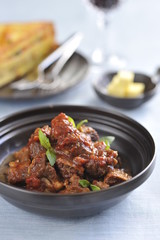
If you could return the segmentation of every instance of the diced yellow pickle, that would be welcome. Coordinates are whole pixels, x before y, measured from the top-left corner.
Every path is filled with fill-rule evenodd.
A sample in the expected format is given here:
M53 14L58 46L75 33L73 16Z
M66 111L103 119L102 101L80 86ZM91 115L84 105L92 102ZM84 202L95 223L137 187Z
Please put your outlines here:
M107 86L107 90L108 94L109 94L116 97L136 97L142 93L143 93L145 86L143 83L135 83L134 80L134 76L135 76L133 72L127 71L121 71L114 75L112 79L112 80Z
M136 97L143 93L144 91L145 85L142 83L133 83L129 85L128 84L127 93L127 97Z
M120 97L124 97L126 94L126 89L122 86L119 84L114 84L110 83L107 88L108 94L112 95L113 96Z
M129 71L120 71L120 73L119 71L117 75L121 82L126 83L130 83L134 81L134 76L135 76L133 72Z
M120 79L119 79L118 75L114 75L112 79L111 84L119 84L120 83Z

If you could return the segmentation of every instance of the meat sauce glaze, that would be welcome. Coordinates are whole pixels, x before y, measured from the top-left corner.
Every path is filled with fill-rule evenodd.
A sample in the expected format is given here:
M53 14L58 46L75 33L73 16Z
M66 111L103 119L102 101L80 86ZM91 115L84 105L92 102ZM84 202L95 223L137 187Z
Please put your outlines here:
M28 190L44 192L61 193L75 193L88 192L102 189L106 189L121 182L129 180L132 177L123 169L121 167L117 152L111 149L106 147L106 143L104 141L100 141L97 132L92 128L83 124L77 128L73 123L68 116L63 113L61 113L51 121L51 127L47 125L41 128L37 128L28 140L28 144L19 151L14 153L14 161L9 162L9 166L7 172L7 179L9 184L16 185L22 185ZM47 152L47 147L42 142L40 138L40 130L42 135L48 142L48 146L52 153L48 157ZM52 157L56 157L55 162L50 161Z

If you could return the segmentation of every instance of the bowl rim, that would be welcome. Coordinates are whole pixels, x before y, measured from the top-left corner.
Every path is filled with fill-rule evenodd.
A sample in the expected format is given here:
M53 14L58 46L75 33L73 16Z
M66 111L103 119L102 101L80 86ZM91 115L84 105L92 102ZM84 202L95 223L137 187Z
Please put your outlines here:
M99 191L94 191L82 193L58 194L60 193L46 193L42 192L25 190L25 189L17 187L14 186L0 181L0 185L4 186L6 188L10 189L15 190L18 192L20 192L37 196L43 196L50 197L48 196L59 197L65 197L63 198L72 196L74 197L78 196L82 196L90 194L95 195L93 194L98 194L106 192L111 192L118 188L123 188L124 185L132 185L132 183L136 182L138 178L139 178L147 172L154 163L155 165L156 153L157 151L155 142L152 136L148 130L142 125L137 121L130 117L116 110L108 110L103 107L94 106L74 105L67 105L69 104L63 105L60 104L52 105L45 104L45 105L32 108L26 108L25 110L21 110L14 113L9 114L1 118L0 119L1 123L2 122L8 119L12 119L12 118L22 114L22 115L27 113L30 112L34 113L34 111L38 111L48 109L53 109L57 110L60 108L66 108L71 110L73 108L77 108L83 110L89 110L93 111L96 110L96 112L110 114L115 115L121 118L125 118L126 120L131 122L144 130L151 139L153 143L154 151L153 157L152 158L148 165L140 172L129 180L110 187L107 189L103 189ZM127 186L126 189L127 191ZM0 193L1 195L1 190Z

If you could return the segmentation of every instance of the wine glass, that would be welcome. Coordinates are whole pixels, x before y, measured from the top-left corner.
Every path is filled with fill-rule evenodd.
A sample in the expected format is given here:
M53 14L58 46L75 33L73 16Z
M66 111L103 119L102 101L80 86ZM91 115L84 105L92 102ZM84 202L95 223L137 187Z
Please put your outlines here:
M106 66L106 65L112 68L121 69L125 67L126 63L125 59L121 57L116 54L110 54L107 48L108 43L107 42L108 37L106 33L107 31L108 24L112 17L115 10L123 0L83 0L86 6L87 5L89 10L92 10L96 16L96 23L99 30L98 35L95 39L97 47L94 50L91 56L91 60L92 64L102 66Z

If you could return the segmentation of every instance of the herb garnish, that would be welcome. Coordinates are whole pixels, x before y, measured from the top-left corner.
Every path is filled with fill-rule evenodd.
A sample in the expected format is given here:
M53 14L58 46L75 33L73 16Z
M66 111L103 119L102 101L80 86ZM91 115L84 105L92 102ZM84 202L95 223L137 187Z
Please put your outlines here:
M101 143L102 141L105 142L106 146L106 150L108 150L109 149L111 144L115 139L115 137L113 136L104 136L106 137L101 137L99 140Z
M84 187L88 187L93 191L98 191L101 189L97 186L92 184L88 181L85 179L81 179L80 181L79 179L79 183L82 187L86 188Z
M74 119L69 116L68 117L68 121L73 124L73 127L77 127L76 126Z
M43 133L41 129L39 129L39 140L41 145L47 150L46 153L47 159L48 159L51 166L53 166L55 163L56 159L56 155L53 148L52 147L49 140L45 134Z
M79 131L79 129L84 123L88 123L88 120L87 119L80 121L77 125L76 127Z
M92 184L90 184L90 187L92 191L99 191L101 189L97 186Z
M78 129L79 131L79 129L83 124L88 122L88 120L87 119L80 121L76 126L74 119L69 116L68 115L68 120L71 124L72 122L73 127Z
M90 186L90 182L84 179L80 179L82 180L79 180L79 184L83 187L86 188L84 187L89 187Z
M56 155L52 147L51 149L47 149L46 154L47 157L49 161L51 166L53 166L55 164L56 160Z
M40 144L46 149L52 148L51 147L51 145L49 140L46 136L42 131L43 130L39 129L39 136Z

